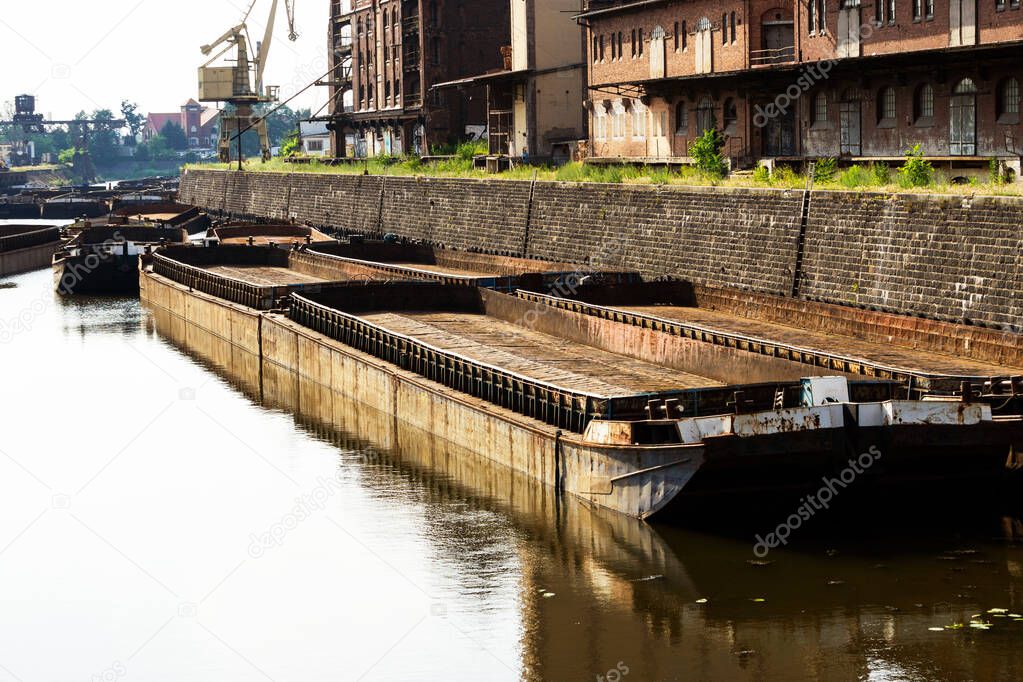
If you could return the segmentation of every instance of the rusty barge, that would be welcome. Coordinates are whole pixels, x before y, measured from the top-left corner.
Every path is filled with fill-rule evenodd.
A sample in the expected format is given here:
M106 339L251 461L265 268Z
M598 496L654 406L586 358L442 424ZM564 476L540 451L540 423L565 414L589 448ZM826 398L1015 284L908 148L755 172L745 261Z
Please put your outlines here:
M147 306L257 358L260 378L270 367L366 405L593 504L636 517L666 516L686 496L805 490L867 451L883 453L883 463L866 471L863 484L923 486L935 480L997 479L1023 443L1023 424L1014 398L1023 381L1005 364L994 374L991 362L963 363L962 372L941 373L896 357L859 357L790 343L744 330L684 318L694 312L691 285L645 285L632 273L590 273L588 284L565 288L574 266L409 245L337 244L283 249L240 246L162 248L143 263L140 294ZM1005 401L991 398L1004 390L1011 392Z
M17 274L46 267L51 262L53 255L61 246L60 228L56 225L34 224L10 224L0 226L0 277Z

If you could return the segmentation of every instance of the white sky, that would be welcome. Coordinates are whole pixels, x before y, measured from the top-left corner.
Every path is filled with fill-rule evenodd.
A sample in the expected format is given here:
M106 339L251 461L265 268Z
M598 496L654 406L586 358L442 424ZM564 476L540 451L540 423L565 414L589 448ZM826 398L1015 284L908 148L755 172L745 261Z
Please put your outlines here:
M175 111L190 97L197 98L197 69L205 60L198 47L211 42L240 21L250 0L0 0L0 103L12 102L16 94L36 94L38 112L60 119L70 118L79 111L109 108L117 115L122 98L138 102L142 113ZM280 85L282 101L326 72L328 0L296 0L298 41L288 42L284 0L280 1L273 45L263 81L268 85ZM248 23L253 41L261 40L272 0L258 0ZM327 88L313 87L290 104L293 108L308 107L315 111L327 101Z

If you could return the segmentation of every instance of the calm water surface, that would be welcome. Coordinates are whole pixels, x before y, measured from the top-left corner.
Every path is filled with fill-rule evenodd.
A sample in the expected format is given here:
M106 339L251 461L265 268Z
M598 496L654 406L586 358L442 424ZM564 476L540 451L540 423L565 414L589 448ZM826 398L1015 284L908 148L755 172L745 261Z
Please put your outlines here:
M751 541L638 523L553 499L549 492L396 422L279 373L197 329L148 313L134 299L59 300L52 295L49 271L10 278L0 294L0 680L297 680L801 680L1006 680L1023 678L1023 616L1023 563L1019 521L998 516L923 534L934 521L925 509L908 529L862 528L858 540L813 537L755 563ZM991 623L987 630L967 625L973 615ZM970 506L972 491L950 504Z

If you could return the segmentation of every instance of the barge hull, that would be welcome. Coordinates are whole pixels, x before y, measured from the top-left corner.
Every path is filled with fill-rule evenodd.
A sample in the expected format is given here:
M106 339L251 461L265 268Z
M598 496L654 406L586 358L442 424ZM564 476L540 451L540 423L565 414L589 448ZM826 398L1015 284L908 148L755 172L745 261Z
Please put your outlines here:
M258 357L261 365L272 365L373 408L544 483L604 507L643 519L663 509L685 486L703 464L702 445L676 445L633 447L608 446L584 442L578 434L568 433L490 403L460 393L344 345L276 314L264 313L186 288L153 272L141 272L140 293L143 304L166 311Z

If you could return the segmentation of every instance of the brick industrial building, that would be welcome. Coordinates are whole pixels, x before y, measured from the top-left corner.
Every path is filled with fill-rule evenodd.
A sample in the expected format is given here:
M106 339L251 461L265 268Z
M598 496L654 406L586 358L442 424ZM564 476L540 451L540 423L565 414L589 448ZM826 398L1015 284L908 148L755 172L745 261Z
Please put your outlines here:
M586 139L588 117L581 104L585 97L587 74L583 37L573 19L583 6L582 0L506 0L510 9L511 45L505 49L504 69L479 73L475 76L436 86L459 96L468 88L485 88L490 154L546 161L561 162L572 158L580 140Z
M685 157L690 142L712 124L725 133L727 155L740 166L766 158L795 160L826 156L854 159L898 159L912 144L921 144L925 154L953 165L979 165L997 156L1018 173L1023 146L1023 127L1020 122L1020 81L1023 77L1023 13L1019 0L804 0L792 3L770 0L589 0L578 18L587 35L592 156L667 159Z
M430 88L436 84L503 67L501 48L510 44L509 0L475 0L468 2L441 0L332 0L329 38L334 72L330 80L330 123L338 156L350 153L359 156L413 152L425 154L435 145L451 144L465 138L474 125L481 133L486 127L486 109L483 94L470 92L463 97ZM354 139L354 149L346 149L345 138Z

